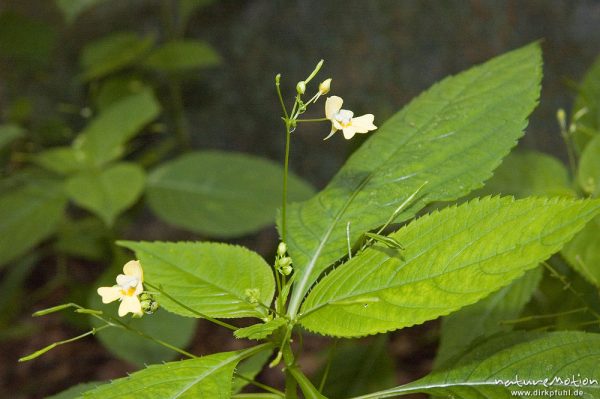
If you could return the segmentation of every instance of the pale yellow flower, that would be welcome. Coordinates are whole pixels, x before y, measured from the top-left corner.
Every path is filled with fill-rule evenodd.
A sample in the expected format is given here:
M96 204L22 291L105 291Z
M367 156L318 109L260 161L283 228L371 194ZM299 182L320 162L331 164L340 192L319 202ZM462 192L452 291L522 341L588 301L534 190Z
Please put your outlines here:
M117 284L111 287L100 287L97 291L102 298L102 302L106 304L117 300L121 301L118 312L118 316L122 317L129 313L139 316L143 315L142 307L138 296L143 292L143 270L139 261L129 261L123 268L123 274L119 274L116 279Z
M342 130L345 139L350 139L357 133L366 133L378 128L373 124L374 118L374 114L366 114L355 118L353 112L349 110L342 109L343 99L337 96L332 96L327 98L325 105L325 110L326 118L332 122L332 128L330 133L324 140L330 138L333 134L339 130Z

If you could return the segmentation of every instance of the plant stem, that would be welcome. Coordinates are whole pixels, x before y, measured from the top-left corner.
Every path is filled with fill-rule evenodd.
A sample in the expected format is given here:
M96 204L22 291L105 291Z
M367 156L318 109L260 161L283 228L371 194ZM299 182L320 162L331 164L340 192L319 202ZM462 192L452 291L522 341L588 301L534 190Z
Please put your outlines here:
M234 331L238 329L238 327L232 325L198 312L177 300L162 290L162 289L147 282L144 282L147 286L155 290L177 304L187 310L198 316L221 326Z
M286 122L286 143L285 148L284 171L283 182L282 205L282 231L281 233L283 242L286 242L287 236L287 220L286 207L287 201L288 179L289 163L290 145L290 141L291 135L289 122Z

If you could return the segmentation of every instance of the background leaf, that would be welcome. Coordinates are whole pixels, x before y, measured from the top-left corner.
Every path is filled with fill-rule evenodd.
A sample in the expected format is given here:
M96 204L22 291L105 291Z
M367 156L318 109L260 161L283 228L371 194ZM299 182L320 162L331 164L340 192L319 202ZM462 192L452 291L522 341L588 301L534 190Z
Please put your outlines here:
M599 135L590 141L582 153L579 163L577 174L579 184L586 194L596 197L600 196L600 135Z
M311 200L289 207L288 224L288 244L298 275L290 303L292 313L312 284L330 264L346 254L346 224L351 221L351 239L353 243L362 233L383 224L400 204L427 181L418 198L398 216L398 221L407 220L429 202L454 200L481 186L523 133L529 114L537 103L540 90L541 62L539 46L535 44L508 53L453 77L446 78L418 97L384 124L353 154L327 187Z
M89 164L96 166L100 166L121 156L123 152L123 145L134 136L147 124L158 116L160 108L151 90L145 90L124 98L110 106L91 121L74 142L74 148L79 152L78 156Z
M68 146L64 147L56 147L45 150L35 155L33 159L33 162L47 170L63 175L73 174L86 166L82 163L81 163L76 150Z
M443 318L440 339L440 345L436 357L435 365L441 365L452 357L464 351L472 342L481 337L490 336L499 332L508 332L514 327L510 324L503 324L501 322L517 318L535 291L541 280L543 268L538 267L527 272L520 278L480 301L472 305L463 308Z
M124 399L133 398L177 398L181 399L212 398L227 398L231 396L232 377L234 369L239 361L265 348L261 346L237 352L224 352L193 359L151 366L144 370L132 374L128 377L115 380L109 384L105 384L94 390L83 393L83 398L120 398ZM144 396L139 396L142 391Z
M259 300L268 308L273 298L275 285L271 267L257 254L243 247L217 243L183 242L176 243L160 242L134 242L126 241L119 244L133 250L144 268L145 280L160 287L170 296L197 312L213 317L229 318L250 317L262 318L266 316L265 308L250 303L246 293L247 289L260 289ZM171 312L190 317L200 317L195 313L182 307L164 295L159 298L160 305Z
M455 359L452 368L436 372L409 384L382 392L378 398L388 398L416 392L420 392L449 397L468 399L492 398L497 399L536 397L532 392L541 389L560 392L570 387L559 384L546 388L539 384L532 386L513 386L509 388L495 382L497 380L514 381L517 376L520 380L542 381L547 378L549 383L555 376L562 378L597 379L600 372L600 335L580 332L530 333L519 332L498 336L476 346L461 356ZM583 397L597 398L600 388L598 382L575 388L584 392ZM529 391L525 394L515 394L514 391Z
M577 149L581 153L591 139L600 134L600 57L598 57L585 75L578 89L578 95L574 105L572 114L574 115L586 108L586 113L576 122L576 128L573 137Z
M83 69L82 78L86 80L98 79L132 64L149 51L155 40L151 37L140 38L136 33L128 32L121 32L106 36L86 45L81 55L80 62Z
M273 162L259 157L244 154L218 151L202 151L185 155L162 165L151 173L148 181L147 196L150 207L159 217L172 224L196 232L218 237L231 237L249 233L265 226L274 221L277 208L281 205L281 184L283 176L282 168ZM309 185L294 175L289 175L288 198L292 201L306 199L314 193Z
M600 216L590 221L570 242L566 244L561 253L566 259L571 266L590 282L600 288Z
M68 179L66 189L69 196L76 204L96 214L108 225L112 225L117 216L136 202L144 189L145 171L138 164L120 162L103 171L85 171Z
M83 383L75 385L70 388L55 395L45 398L48 399L75 399L80 398L82 393L93 389L104 383L102 382L90 382L88 383Z
M515 279L558 250L600 210L600 201L533 198L515 200L510 197L498 198L487 197L436 212L418 219L390 235L405 246L405 251L394 250L376 245L357 255L322 279L312 290L303 304L299 320L302 325L312 331L335 336L352 337L384 332L421 323L452 312L476 302Z
M9 10L0 13L0 57L7 61L9 65L23 66L34 69L46 66L50 61L50 57L56 43L57 35L56 29L40 21L34 20Z
M75 1L71 0L56 0L56 4L65 17L66 22L70 24L74 22L80 14L97 5L107 0L79 0Z
M60 182L46 180L33 183L12 191L4 192L0 197L0 249L0 266L5 264L17 258L48 237L54 232L62 216L66 203L66 199L63 193L63 188Z
M193 40L180 40L168 42L157 48L152 51L143 62L143 65L149 68L168 73L180 72L192 69L214 66L220 64L220 58L213 48L205 42Z
M19 126L15 124L2 124L0 127L0 151L7 146L13 141L21 137L25 134L25 130Z

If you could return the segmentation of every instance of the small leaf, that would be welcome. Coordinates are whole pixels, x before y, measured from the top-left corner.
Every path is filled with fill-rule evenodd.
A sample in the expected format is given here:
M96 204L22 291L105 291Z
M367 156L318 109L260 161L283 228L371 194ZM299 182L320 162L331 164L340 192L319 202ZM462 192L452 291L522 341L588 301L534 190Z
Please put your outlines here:
M276 318L265 323L257 324L234 331L234 336L237 338L246 338L254 340L260 340L265 338L271 335L274 331L278 329L287 323L286 319L280 318Z
M337 268L318 283L306 298L299 316L300 324L317 333L346 337L354 337L383 332L422 323L474 303L507 284L557 251L600 210L600 201L533 198L515 200L510 197L498 198L487 197L427 215L416 220L390 235L406 246L401 258L395 250L372 246Z
M55 147L43 151L35 155L33 159L33 162L45 169L62 175L68 175L80 171L85 166L78 157L77 151L70 147Z
M586 194L592 195L594 197L600 197L600 134L588 143L581 156L577 173L577 176L579 184Z
M158 242L134 242L127 241L118 243L134 251L143 266L146 280L162 289L169 296L186 305L188 310L164 295L159 295L159 301L162 307L171 312L190 317L199 317L198 313L212 317L227 318L254 317L262 318L267 316L264 306L270 306L275 290L275 285L271 267L257 254L243 247L217 243L204 243L182 242L178 243ZM262 305L251 302L247 295L247 289L258 290L257 298Z
M117 398L125 399L130 398L175 398L182 399L213 398L229 398L231 394L233 372L238 362L265 349L265 345L234 352L224 352L192 359L150 366L144 370L136 372L127 377L115 380L109 384L104 384L94 390L83 393L83 398L96 398L100 399Z
M566 244L561 253L562 253L572 268L581 274L586 280L600 288L600 216L590 221L570 242Z
M482 186L523 133L528 116L537 103L540 91L541 59L539 45L533 44L500 56L456 76L446 78L418 97L382 125L348 160L325 189L309 200L289 207L287 221L289 251L294 261L297 278L290 300L290 316L294 316L302 299L324 270L347 253L346 225L350 221L352 226L350 240L354 242L366 231L370 231L384 224L397 207L422 186L417 198L395 219L399 223L412 217L427 204L436 201L453 201Z
M59 182L49 180L47 181L36 181L24 187L11 191L3 192L0 196L0 243L0 266L14 260L54 233L63 213L66 203L66 199L63 193L63 185Z
M517 318L535 291L542 277L542 268L538 267L525 273L522 277L505 287L476 303L466 307L443 318L440 339L440 344L436 358L436 364L440 365L452 357L464 351L476 339L481 337L490 336L499 332L506 332L511 330L513 326L501 322Z
M158 116L160 108L151 90L144 90L138 93L126 97L110 106L90 122L77 138L73 144L81 160L93 166L100 166L121 156L123 152L123 145L130 139L140 132L143 127Z
M600 334L569 331L550 333L528 333L520 332L497 336L476 346L461 356L454 359L451 368L434 372L426 377L403 386L379 392L377 398L389 398L419 392L446 397L454 397L464 399L492 398L497 399L540 397L534 391L547 390L551 393L577 389L583 392L582 397L597 398L600 385L598 381L600 358ZM567 397L578 397L571 393Z
M57 238L54 244L54 249L59 252L70 256L82 258L95 261L102 261L110 249L108 232L102 221L94 217L82 218L76 220L64 219L59 226L57 233Z
M576 123L576 129L573 135L574 142L579 153L583 152L589 141L600 134L600 55L586 73L578 89L578 96L573 107L572 118L579 113L583 114Z
M18 125L14 124L2 124L0 127L0 151L7 146L13 141L21 137L25 134L25 130Z
M132 64L143 56L153 45L154 39L151 37L140 38L137 34L129 32L123 32L105 36L98 40L86 45L82 52L80 62L84 71L81 77L85 80L89 80L101 78L111 73L119 70Z
M144 189L145 173L142 168L135 164L122 162L114 165L103 171L84 171L68 179L66 185L67 193L76 204L96 214L108 225L112 225L117 216L136 202Z
M220 58L210 45L202 41L188 40L181 40L168 42L152 51L143 62L143 65L149 68L168 73L181 72L192 69L214 66L220 64Z
M149 177L147 195L150 208L161 218L172 224L198 233L221 237L229 237L247 234L263 227L274 221L277 208L281 205L281 184L283 177L282 168L273 162L265 159L245 154L216 151L202 151L185 155L164 164L152 171ZM312 196L313 190L309 185L291 173L288 183L288 196L290 201L302 200Z

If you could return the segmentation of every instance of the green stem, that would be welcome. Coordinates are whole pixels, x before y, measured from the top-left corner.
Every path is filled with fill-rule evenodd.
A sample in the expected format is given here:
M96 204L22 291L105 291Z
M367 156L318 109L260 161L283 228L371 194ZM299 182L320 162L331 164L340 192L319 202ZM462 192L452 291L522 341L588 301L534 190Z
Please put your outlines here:
M162 290L162 289L147 282L144 282L144 284L151 288L155 290L169 299L185 309L200 317L233 331L237 330L239 328L232 325L198 312L195 310L177 300Z
M282 229L281 233L283 242L286 242L287 236L287 221L286 206L287 202L288 180L289 161L290 147L290 143L291 135L289 122L286 122L286 141L285 150L284 169L283 182L282 205Z
M191 137L185 116L181 83L175 78L169 78L169 88L172 106L173 116L173 121L175 129L175 133L180 145L187 150L191 148Z
M328 119L326 118L317 118L315 119L297 119L296 122L317 122L328 121Z

